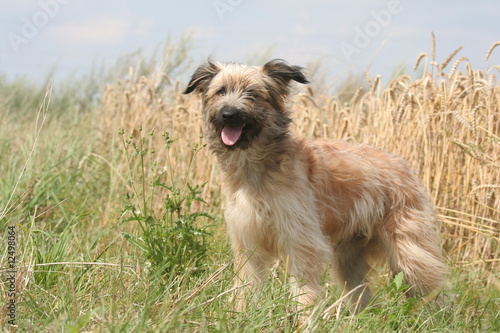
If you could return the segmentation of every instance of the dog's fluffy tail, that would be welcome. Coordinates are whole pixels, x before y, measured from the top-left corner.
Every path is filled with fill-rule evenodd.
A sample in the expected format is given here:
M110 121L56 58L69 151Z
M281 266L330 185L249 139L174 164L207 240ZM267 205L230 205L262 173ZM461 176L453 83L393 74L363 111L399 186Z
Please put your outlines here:
M440 245L439 235L436 229L437 225L434 219L434 215L411 208L401 211L396 211L394 216L397 226L389 243L390 248L388 250L390 263L393 273L403 272L405 281L410 287L409 293L412 295L420 294L427 295L440 290L447 279L447 268L444 262Z

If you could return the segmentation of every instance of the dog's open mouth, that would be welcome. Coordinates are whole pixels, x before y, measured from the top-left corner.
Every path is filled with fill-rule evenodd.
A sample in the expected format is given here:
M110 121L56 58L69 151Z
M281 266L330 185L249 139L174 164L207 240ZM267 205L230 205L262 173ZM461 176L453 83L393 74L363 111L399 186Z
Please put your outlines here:
M240 138L242 134L245 124L232 124L230 125L225 125L222 130L221 133L221 138L224 144L228 146L231 146L237 143L237 142Z

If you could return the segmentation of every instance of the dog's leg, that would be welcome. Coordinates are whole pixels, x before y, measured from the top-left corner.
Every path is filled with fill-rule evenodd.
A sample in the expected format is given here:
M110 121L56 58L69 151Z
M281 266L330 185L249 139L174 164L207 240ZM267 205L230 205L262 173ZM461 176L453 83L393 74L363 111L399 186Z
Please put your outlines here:
M315 210L310 208L314 206L314 202L310 202L306 201L313 196L305 196L305 198L299 195L294 200L287 200L288 204L285 203L280 206L288 208L283 211L283 216L281 220L282 230L277 242L280 246L279 253L281 253L285 268L290 278L291 293L294 300L305 306L313 304L318 298L322 292L321 281L325 268L325 264L331 260L332 254L332 250L329 242L321 230L317 215Z
M345 288L349 291L355 289L350 297L352 304L352 311L356 313L367 305L371 298L371 292L367 286L360 286L365 283L365 278L370 267L367 262L366 259L367 244L365 239L361 237L355 237L351 239L343 241L336 246L333 267L334 273L339 281L344 284Z
M259 298L262 291L263 283L272 267L274 261L272 256L257 250L249 251L239 249L234 252L238 256L235 260L235 269L236 275L234 282L233 289L234 289L232 301L234 305L234 309L239 312L244 311L248 301L252 302Z
M285 268L288 272L290 276L292 298L303 305L311 305L316 301L322 290L321 283L321 278L324 271L324 257L319 253L315 253L312 251L305 253L303 249L301 249L301 253L296 254L292 253L285 258Z
M398 226L387 241L388 245L387 247L391 268L394 274L402 271L404 275L405 283L410 286L409 294L412 296L418 294L428 294L439 290L444 283L447 269L446 269L439 244L438 235L434 221L427 213L413 209L408 209L403 212L399 211L394 213L394 217L396 221L394 225Z

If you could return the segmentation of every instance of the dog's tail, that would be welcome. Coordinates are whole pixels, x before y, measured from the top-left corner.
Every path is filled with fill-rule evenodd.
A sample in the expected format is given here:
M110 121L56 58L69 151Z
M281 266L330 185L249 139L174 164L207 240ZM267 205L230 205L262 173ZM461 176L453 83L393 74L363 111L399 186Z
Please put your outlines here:
M427 295L439 292L447 280L448 269L444 262L444 258L442 254L436 220L433 213L412 208L406 208L406 210L399 210L394 212L394 219L396 226L392 238L388 243L390 247L388 250L391 268L394 274L403 272L406 284L410 286L409 294L414 295L418 294Z

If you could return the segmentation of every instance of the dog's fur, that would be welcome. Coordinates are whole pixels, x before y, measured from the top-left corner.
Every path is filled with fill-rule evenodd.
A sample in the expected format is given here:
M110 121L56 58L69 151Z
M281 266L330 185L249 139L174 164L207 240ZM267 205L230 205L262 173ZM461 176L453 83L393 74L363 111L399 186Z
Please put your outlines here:
M332 264L335 275L349 291L363 283L370 266L366 261L371 257L387 259L394 274L402 271L412 294L427 294L440 288L444 281L446 269L441 252L436 219L428 196L416 176L402 159L373 147L332 140L310 140L297 137L289 131L290 113L286 107L291 82L308 83L301 67L292 66L281 60L273 60L260 67L252 67L234 63L220 63L210 62L198 67L184 93L199 92L203 102L203 114L210 148L218 157L226 183L227 205L225 216L233 249L242 266L239 280L261 282L278 258L286 262L291 278L300 283L294 292L301 304L311 304L321 292L320 282L324 272L325 263ZM353 294L363 307L370 300L370 291L359 287Z

